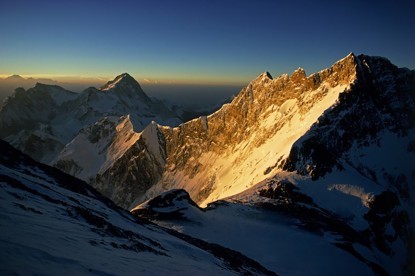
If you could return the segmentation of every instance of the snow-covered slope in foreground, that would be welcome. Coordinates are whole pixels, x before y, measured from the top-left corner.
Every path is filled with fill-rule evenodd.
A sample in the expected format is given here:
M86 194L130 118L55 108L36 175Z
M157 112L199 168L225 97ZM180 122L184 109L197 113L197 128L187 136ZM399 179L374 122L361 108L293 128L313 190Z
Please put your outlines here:
M258 263L235 251L157 226L144 219L140 219L121 209L83 182L52 168L35 162L0 140L0 204L1 208L0 223L0 275L20 274L51 275L73 274L84 275L167 275L274 274Z
M371 275L375 273L384 273L383 268L377 262L370 247L362 234L356 232L339 219L315 205L311 207L306 204L312 202L305 197L301 200L296 201L286 205L286 210L281 212L269 205L250 205L227 201L221 201L213 203L206 209L200 209L190 198L185 190L171 190L139 206L132 211L136 216L149 218L158 224L202 239L209 242L219 243L226 247L236 250L256 260L268 268L281 275L348 275L352 272L357 275ZM302 194L296 193L299 198Z

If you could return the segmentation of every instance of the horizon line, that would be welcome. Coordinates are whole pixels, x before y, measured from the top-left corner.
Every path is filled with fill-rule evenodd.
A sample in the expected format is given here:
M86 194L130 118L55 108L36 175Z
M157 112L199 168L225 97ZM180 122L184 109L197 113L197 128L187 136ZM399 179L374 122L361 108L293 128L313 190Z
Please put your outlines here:
M127 72L122 73L116 74L112 77L104 76L79 75L53 74L29 74L7 73L0 73L0 80L4 80L10 77L15 76L19 76L26 80L33 79L46 79L52 81L59 82L63 84L78 83L80 84L85 83L102 83L103 86L106 82L114 80L116 77L124 73L127 73L135 79L141 85L200 85L213 86L217 85L230 86L236 86L245 85L249 83L254 78L243 80L221 80L212 78L212 80L206 79L186 79L182 77L178 78L154 77L148 77L144 76L139 78L134 75Z

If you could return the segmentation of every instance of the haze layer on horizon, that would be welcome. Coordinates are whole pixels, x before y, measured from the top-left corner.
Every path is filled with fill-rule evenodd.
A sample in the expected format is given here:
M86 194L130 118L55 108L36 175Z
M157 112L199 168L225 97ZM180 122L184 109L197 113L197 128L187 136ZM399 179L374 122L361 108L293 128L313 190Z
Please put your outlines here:
M147 95L160 100L166 100L171 104L182 106L188 109L195 110L210 110L226 101L238 93L241 89L243 85L233 84L201 84L181 83L169 81L162 82L146 79L141 80L136 78ZM80 77L82 78L66 77L48 78L45 76L22 76L16 75L4 77L0 76L0 106L7 96L11 96L17 87L21 87L27 90L33 87L38 83L60 86L70 91L79 93L90 87L100 88L111 79L101 78L90 78Z

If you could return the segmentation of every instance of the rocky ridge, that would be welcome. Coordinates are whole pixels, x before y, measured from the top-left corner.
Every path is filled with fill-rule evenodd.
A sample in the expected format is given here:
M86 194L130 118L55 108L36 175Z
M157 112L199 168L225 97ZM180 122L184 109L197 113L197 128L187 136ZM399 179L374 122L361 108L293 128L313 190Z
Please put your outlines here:
M269 73L264 73L254 80L235 97L231 103L225 105L212 115L198 118L173 128L157 125L160 138L157 142L164 157L164 166L158 168L159 173L151 174L149 178L139 181L139 183L145 182L147 187L153 187L146 193L149 198L171 188L185 188L199 204L205 204L219 198L240 192L261 180L275 170L277 161L287 156L292 143L304 134L324 110L335 104L339 94L345 91L356 78L355 56L351 54L328 69L307 77L302 69L296 70L291 76L283 75L273 80ZM126 175L125 161L121 159L108 169L106 175ZM136 185L136 182L125 182L114 179L108 180L98 174L97 183L116 183L127 186ZM137 161L136 156L127 152L126 159ZM126 207L133 202L128 201L120 202L116 201ZM148 171L150 164L143 167ZM243 172L250 169L249 175ZM135 146L130 151L137 151ZM137 194L138 199L144 195ZM272 145L280 143L280 147ZM128 174L132 173L128 168Z
M125 72L99 89L92 87L86 89L81 93L70 92L58 86L39 84L27 90L19 87L14 94L6 99L0 111L0 138L4 139L16 147L37 160L48 164L52 163L67 144L90 128L98 122L108 117L115 117L128 116L133 124L134 131L140 132L153 120L168 125L178 125L181 121L180 117L160 101L151 99L146 95L137 81ZM78 171L72 168L73 173Z

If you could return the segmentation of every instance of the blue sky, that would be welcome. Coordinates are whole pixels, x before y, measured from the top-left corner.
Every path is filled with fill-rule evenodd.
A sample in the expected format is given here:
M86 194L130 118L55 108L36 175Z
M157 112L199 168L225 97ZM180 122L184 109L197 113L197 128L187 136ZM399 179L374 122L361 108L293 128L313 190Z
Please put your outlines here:
M350 52L385 56L399 66L415 68L415 1L270 1L266 0L240 1L179 1L56 1L12 1L0 0L0 25L2 29L0 48L0 75L14 74L52 76L78 76L111 78L123 72L127 72L139 79L163 80L179 83L222 83L231 84L246 83L264 71L269 71L274 76L284 73L290 73L301 65L309 74L327 67Z

